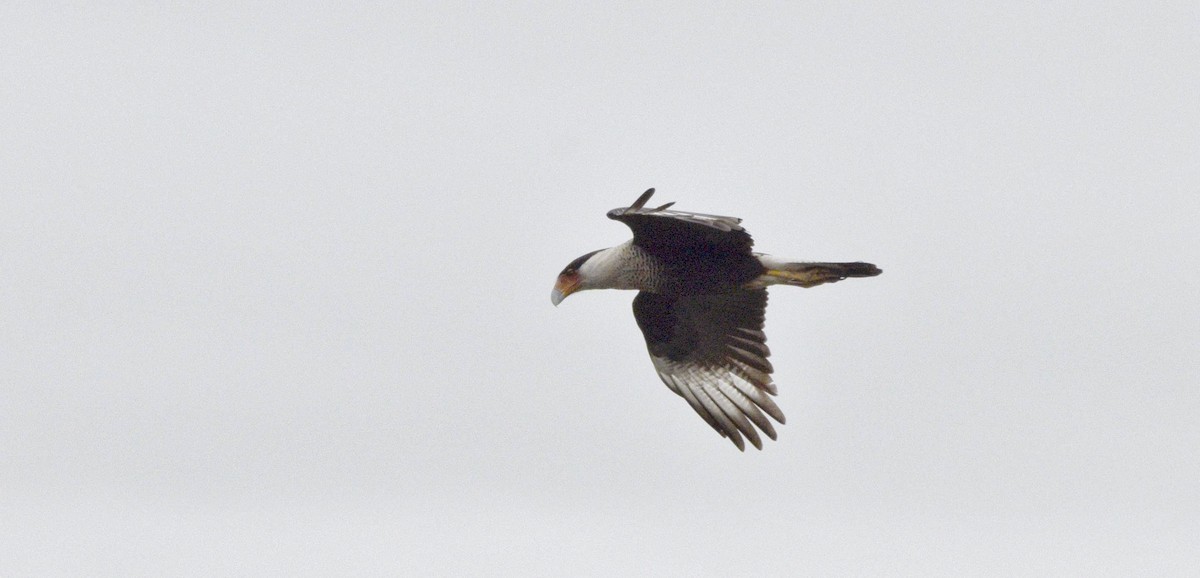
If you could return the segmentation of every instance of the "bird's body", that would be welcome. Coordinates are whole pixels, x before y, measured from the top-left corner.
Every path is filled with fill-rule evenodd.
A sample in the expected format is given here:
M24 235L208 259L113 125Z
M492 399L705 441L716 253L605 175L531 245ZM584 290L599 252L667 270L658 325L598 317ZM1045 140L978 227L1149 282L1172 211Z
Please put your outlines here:
M645 337L653 365L666 386L684 398L707 423L744 450L743 435L761 450L761 439L756 428L774 439L777 435L767 415L782 424L785 416L770 397L776 393L763 330L768 285L783 284L809 287L850 277L877 276L881 271L869 263L823 263L793 262L750 251L754 243L737 218L669 210L671 203L651 210L643 207L655 190L649 189L630 207L611 210L608 217L625 223L633 230L634 238L614 247L591 252L574 260L560 274L551 297L555 306L570 293L587 289L623 289L640 291L633 303L634 316Z

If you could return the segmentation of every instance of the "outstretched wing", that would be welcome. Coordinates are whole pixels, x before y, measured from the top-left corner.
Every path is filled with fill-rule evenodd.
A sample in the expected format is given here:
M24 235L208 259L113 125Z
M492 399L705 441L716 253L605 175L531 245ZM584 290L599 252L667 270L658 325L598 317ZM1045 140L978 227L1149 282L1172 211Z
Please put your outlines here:
M783 413L770 397L777 392L770 376L772 369L763 331L767 293L764 289L677 296L640 291L633 303L635 318L645 337L652 361L661 379L673 391L683 397L708 424L744 451L743 434L755 447L762 449L762 441L755 426L773 440L777 436L768 416L782 424L786 421Z
M654 208L645 208L645 204L655 191L651 187L629 207L614 209L606 213L609 218L625 223L634 231L633 243L658 259L668 270L664 272L666 277L683 283L681 291L702 292L739 286L756 278L765 271L760 262L752 253L753 240L740 224L741 218L668 210L675 203L670 203Z
M753 244L751 237L740 224L741 218L668 210L674 203L668 203L656 208L645 208L645 204L656 190L651 187L629 207L613 209L606 214L609 218L623 222L633 230L635 244L652 251L661 247L674 248L697 245L708 245L748 254Z

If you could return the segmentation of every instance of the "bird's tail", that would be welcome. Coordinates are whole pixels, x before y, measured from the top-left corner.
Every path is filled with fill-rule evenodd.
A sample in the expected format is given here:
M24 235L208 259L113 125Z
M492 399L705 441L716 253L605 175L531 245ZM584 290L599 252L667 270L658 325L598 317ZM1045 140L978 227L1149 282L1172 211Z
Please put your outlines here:
M766 255L758 254L758 258L767 271L752 283L757 286L764 286L780 284L804 287L812 287L826 283L836 282L851 277L870 277L879 275L882 271L873 264L862 262L840 263L818 262L791 262Z

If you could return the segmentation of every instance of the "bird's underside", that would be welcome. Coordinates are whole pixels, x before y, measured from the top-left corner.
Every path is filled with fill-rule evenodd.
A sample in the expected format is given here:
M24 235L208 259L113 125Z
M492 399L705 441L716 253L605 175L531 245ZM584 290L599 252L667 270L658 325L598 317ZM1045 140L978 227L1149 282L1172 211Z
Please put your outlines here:
M616 247L588 253L572 262L560 274L551 299L556 305L569 294L580 290L610 288L639 290L633 302L634 317L644 336L656 373L670 389L685 399L709 425L744 451L744 437L761 450L761 432L774 440L777 434L771 420L783 424L786 418L771 397L777 393L763 330L768 286L778 284L811 287L848 278L877 276L881 271L870 263L819 263L790 261L751 251L753 242L738 218L668 210L672 203L651 209L643 208L655 189L649 189L630 207L611 210L608 217L625 223L634 231L633 239Z

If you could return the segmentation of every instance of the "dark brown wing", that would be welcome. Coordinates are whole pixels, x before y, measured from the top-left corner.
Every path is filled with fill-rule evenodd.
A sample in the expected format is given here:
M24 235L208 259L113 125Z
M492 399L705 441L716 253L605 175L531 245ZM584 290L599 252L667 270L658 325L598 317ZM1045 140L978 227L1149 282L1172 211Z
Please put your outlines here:
M762 331L767 297L765 288L712 294L674 296L640 291L633 303L635 318L644 335L656 371L667 386L685 399L710 426L744 450L743 434L760 450L762 443L755 426L774 440L777 433L763 412L782 424L785 416L769 396L777 392L770 376L772 368L767 358L770 354Z
M655 191L651 187L630 207L613 209L607 213L608 218L626 223L634 232L634 243L649 250L656 248L704 245L719 247L732 251L749 253L753 243L751 236L740 226L741 218L679 211L667 209L675 203L668 203L656 208L645 208L644 204Z
M673 203L647 209L643 206L655 190L649 188L631 207L614 209L606 213L609 218L625 223L634 233L633 243L658 259L668 269L663 273L672 279L681 280L681 292L702 292L737 287L756 278L765 271L760 262L752 253L753 240L740 224L741 218L668 210Z

